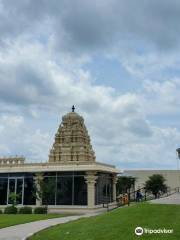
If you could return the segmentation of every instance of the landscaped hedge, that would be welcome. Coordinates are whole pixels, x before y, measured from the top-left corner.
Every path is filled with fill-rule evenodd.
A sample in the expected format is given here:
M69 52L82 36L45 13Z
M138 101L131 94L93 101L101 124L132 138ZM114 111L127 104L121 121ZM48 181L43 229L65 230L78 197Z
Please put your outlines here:
M47 207L36 207L34 210L34 214L47 214Z
M3 212L0 208L0 214L4 213Z
M25 206L27 207L21 207L19 210L19 214L32 214L32 209L33 208L29 207Z
M14 206L9 206L5 208L4 213L7 214L16 214L17 212L17 208Z

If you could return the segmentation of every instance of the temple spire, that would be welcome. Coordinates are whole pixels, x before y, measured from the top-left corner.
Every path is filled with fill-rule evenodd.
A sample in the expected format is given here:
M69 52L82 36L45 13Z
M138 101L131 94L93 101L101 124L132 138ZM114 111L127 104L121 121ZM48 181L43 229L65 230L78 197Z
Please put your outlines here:
M73 160L73 162L95 162L95 154L92 148L89 135L85 125L84 120L78 113L70 112L63 116L62 121L62 122L59 127L55 136L54 142L49 155L49 162L58 162L65 163L69 162L71 165ZM75 107L73 105L72 107L72 111L74 111Z
M75 112L75 106L73 104L72 108L72 112Z

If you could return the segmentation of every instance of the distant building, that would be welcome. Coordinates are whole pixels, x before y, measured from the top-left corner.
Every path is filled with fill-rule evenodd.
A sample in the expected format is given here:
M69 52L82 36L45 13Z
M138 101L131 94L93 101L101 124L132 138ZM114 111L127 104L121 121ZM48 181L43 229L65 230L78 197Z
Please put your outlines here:
M116 200L116 182L118 170L114 166L97 162L96 161L95 154L92 148L89 135L84 123L84 119L74 111L74 107L71 112L62 117L62 121L55 136L55 140L49 155L49 161L45 163L27 163L23 157L14 157L0 158L0 203L1 207L12 203L10 197L11 193L17 193L17 203L20 205L27 205L38 206L42 204L48 204L49 208L71 208L92 209L102 207L102 204L106 202L111 203ZM49 194L46 194L46 199L42 196L41 200L37 198L35 191L37 192L40 187L39 180L39 176L41 176L42 181L46 184L50 186L50 190Z
M163 175L166 180L166 184L169 188L173 189L179 187L180 189L180 171L174 170L124 170L123 175L127 176L131 176L136 178L135 185L135 189L141 188L144 187L145 182L148 180L149 176L151 176L154 174L159 174Z

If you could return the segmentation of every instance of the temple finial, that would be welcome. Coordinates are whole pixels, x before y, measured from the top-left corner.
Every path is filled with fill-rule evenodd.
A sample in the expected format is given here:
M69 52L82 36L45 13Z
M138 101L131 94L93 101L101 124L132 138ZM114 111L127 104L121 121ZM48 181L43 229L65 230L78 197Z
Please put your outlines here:
M73 104L72 108L72 112L75 112L75 106Z

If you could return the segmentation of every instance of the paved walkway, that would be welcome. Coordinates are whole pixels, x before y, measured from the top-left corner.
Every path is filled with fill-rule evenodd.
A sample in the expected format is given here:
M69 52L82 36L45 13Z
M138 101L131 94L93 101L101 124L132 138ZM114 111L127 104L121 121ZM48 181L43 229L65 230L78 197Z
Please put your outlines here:
M39 231L48 227L53 226L59 224L66 223L70 221L76 220L83 217L89 217L97 215L97 213L91 213L87 214L78 216L70 216L58 218L51 219L38 221L29 223L21 224L14 226L8 227L1 229L0 230L0 240L24 240L29 236Z
M164 204L180 204L180 193L176 193L171 195L170 196L158 199L155 199L150 201L151 203Z

